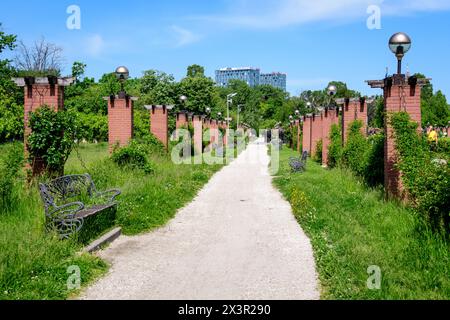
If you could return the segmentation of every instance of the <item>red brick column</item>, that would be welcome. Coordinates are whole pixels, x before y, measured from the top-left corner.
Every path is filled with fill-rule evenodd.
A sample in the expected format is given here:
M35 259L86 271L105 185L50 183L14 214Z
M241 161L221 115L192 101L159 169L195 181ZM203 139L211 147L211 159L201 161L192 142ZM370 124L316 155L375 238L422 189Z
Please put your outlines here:
M188 125L188 114L185 112L178 112L176 116L176 128L178 129Z
M347 141L348 137L349 127L350 123L354 121L356 118L357 106L358 105L354 103L354 99L345 99L345 101L342 110L342 135L343 145L345 145Z
M168 147L168 113L174 106L158 105L153 105L145 107L150 111L150 119L151 133L161 141L167 149Z
M418 135L421 131L421 90L422 86L429 82L429 79L418 79L414 77L406 79L405 75L395 75L381 80L371 80L366 82L373 88L383 88L385 104L385 111L387 115L385 119L385 130L386 134L385 145L385 157L384 161L385 165L385 188L387 198L393 198L406 199L407 197L401 181L401 174L396 168L396 164L398 160L398 156L393 135L393 130L389 122L390 114L403 111L408 113L413 121L418 122Z
M364 136L367 136L368 126L367 105L367 101L365 97L361 98L357 107L357 114L356 119L361 121L363 123L362 132Z
M193 116L194 137L194 149L196 154L202 154L203 152L203 121L202 116L196 115Z
M24 87L24 147L25 159L28 159L28 154L27 143L28 137L31 133L31 129L29 127L29 121L30 113L35 111L45 104L57 111L64 110L64 88L72 84L75 78L40 77L27 77L25 78L14 78L12 79L18 87ZM35 162L32 167L26 161L26 169L33 169L33 175L37 175L43 172L44 166L42 159L35 159Z
M316 152L316 148L319 141L322 137L322 120L321 115L318 115L314 114L312 118L312 128L311 147L311 155L312 155Z
M312 115L307 115L304 117L303 132L303 144L302 142L303 148L303 152L307 151L309 156L311 156L311 140L312 134L311 136L312 122Z
M399 80L393 79L386 79L384 90L385 106L385 110L386 114L404 111L408 112L410 115L412 120L418 123L420 129L421 121L421 87L417 83L407 84L404 80L397 82ZM388 197L391 197L403 199L406 197L401 179L401 173L394 167L397 162L397 154L393 134L393 130L386 118L385 128L386 132L385 149L385 187Z
M131 97L120 98L117 96L113 96L105 98L108 102L108 114L109 142L109 149L110 153L117 144L120 147L127 145L133 137L134 115L133 102L137 100L137 98Z
M211 123L211 143L219 143L219 130L218 121L216 120L212 120Z

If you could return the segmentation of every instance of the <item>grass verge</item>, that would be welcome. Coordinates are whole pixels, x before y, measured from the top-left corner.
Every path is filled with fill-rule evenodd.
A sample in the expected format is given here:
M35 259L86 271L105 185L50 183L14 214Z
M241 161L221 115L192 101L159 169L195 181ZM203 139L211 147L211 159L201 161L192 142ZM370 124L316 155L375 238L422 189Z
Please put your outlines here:
M75 296L78 292L67 289L67 281L69 277L68 268L72 266L79 266L81 273L81 287L85 286L106 272L108 267L105 262L89 254L78 255L82 248L80 244L70 240L60 241L56 235L46 233L44 227L45 222L43 206L36 186L25 187L24 175L16 181L14 202L9 211L0 210L0 300L66 299ZM110 160L107 144L82 145L77 152L72 153L66 165L65 174L90 173L99 190L118 188L122 190L117 215L117 224L122 226L124 234L131 235L147 231L165 224L176 214L177 210L190 201L200 189L221 166L195 165L174 165L168 156L161 153L150 154L149 158L154 168L154 172L146 175L142 170L119 167ZM0 160L9 148L23 148L23 143L0 145Z
M339 169L326 170L309 160L307 172L302 174L292 174L288 165L288 158L296 153L285 149L280 154L280 171L274 182L291 204L297 219L310 238L314 249L317 267L322 287L322 299L450 299L450 245L433 233L415 212L396 203L384 201L382 190L369 189L350 173ZM379 290L369 290L367 284L369 277L368 270L369 266L378 266L381 270L381 286Z

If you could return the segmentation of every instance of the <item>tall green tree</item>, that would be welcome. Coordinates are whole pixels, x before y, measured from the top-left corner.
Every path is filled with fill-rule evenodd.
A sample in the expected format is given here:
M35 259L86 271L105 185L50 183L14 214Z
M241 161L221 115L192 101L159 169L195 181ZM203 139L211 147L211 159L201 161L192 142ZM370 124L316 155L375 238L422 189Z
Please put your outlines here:
M16 75L16 72L10 63L11 61L7 59L0 59L0 143L11 140L18 139L22 139L23 135L23 91L12 82L11 78ZM6 50L13 50L16 46L16 35L6 34L1 28L1 22L0 25L0 55Z
M447 126L450 119L450 107L445 96L441 91L434 92L433 84L429 83L422 88L421 95L421 101L422 123L423 126L433 125L442 126ZM418 73L414 75L421 80L427 77L422 74Z
M143 76L140 80L140 94L142 95L142 99L145 104L157 104L172 105L177 102L177 85L173 76L160 71L154 70L146 70Z
M205 68L199 65L195 64L190 66L187 69L187 77L205 77Z

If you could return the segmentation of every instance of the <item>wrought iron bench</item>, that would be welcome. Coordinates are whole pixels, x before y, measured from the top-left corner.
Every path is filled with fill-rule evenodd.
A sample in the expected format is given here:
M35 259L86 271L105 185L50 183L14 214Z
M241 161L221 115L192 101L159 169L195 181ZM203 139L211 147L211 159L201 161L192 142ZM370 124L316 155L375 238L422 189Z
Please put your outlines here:
M289 164L291 168L292 172L302 172L306 171L306 165L308 156L308 152L306 151L304 151L301 158L291 157L289 160Z
M92 230L102 228L106 224L111 227L114 223L117 206L116 197L121 194L120 190L115 189L102 192L98 192L92 179L88 173L83 175L71 175L58 178L46 184L39 184L40 194L45 207L46 219L46 226L47 230L56 230L62 239L66 239L85 228L86 220L103 213L107 212L102 219L107 221L102 221L102 227L96 221L96 228L90 227L91 231L96 232L101 230ZM94 201L102 202L100 205L96 204L86 208L85 202ZM80 200L84 198L86 201Z

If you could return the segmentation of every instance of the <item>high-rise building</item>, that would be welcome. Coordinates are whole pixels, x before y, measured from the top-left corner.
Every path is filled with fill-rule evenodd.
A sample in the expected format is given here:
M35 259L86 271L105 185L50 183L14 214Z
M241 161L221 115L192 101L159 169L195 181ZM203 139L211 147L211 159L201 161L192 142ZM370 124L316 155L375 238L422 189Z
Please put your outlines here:
M270 85L277 88L281 89L284 91L286 91L287 74L276 72L273 73L265 74L260 74L260 85Z
M249 86L254 87L260 85L270 85L274 87L279 88L286 91L286 81L287 77L286 74L277 72L266 74L261 74L260 69L256 68L248 67L242 68L223 68L216 71L216 84L219 86L224 87L228 86L230 80L241 80L247 83Z
M243 68L223 68L216 71L216 84L220 86L224 87L228 86L230 80L241 80L245 82L252 87L259 85L260 77L260 69L249 67Z

